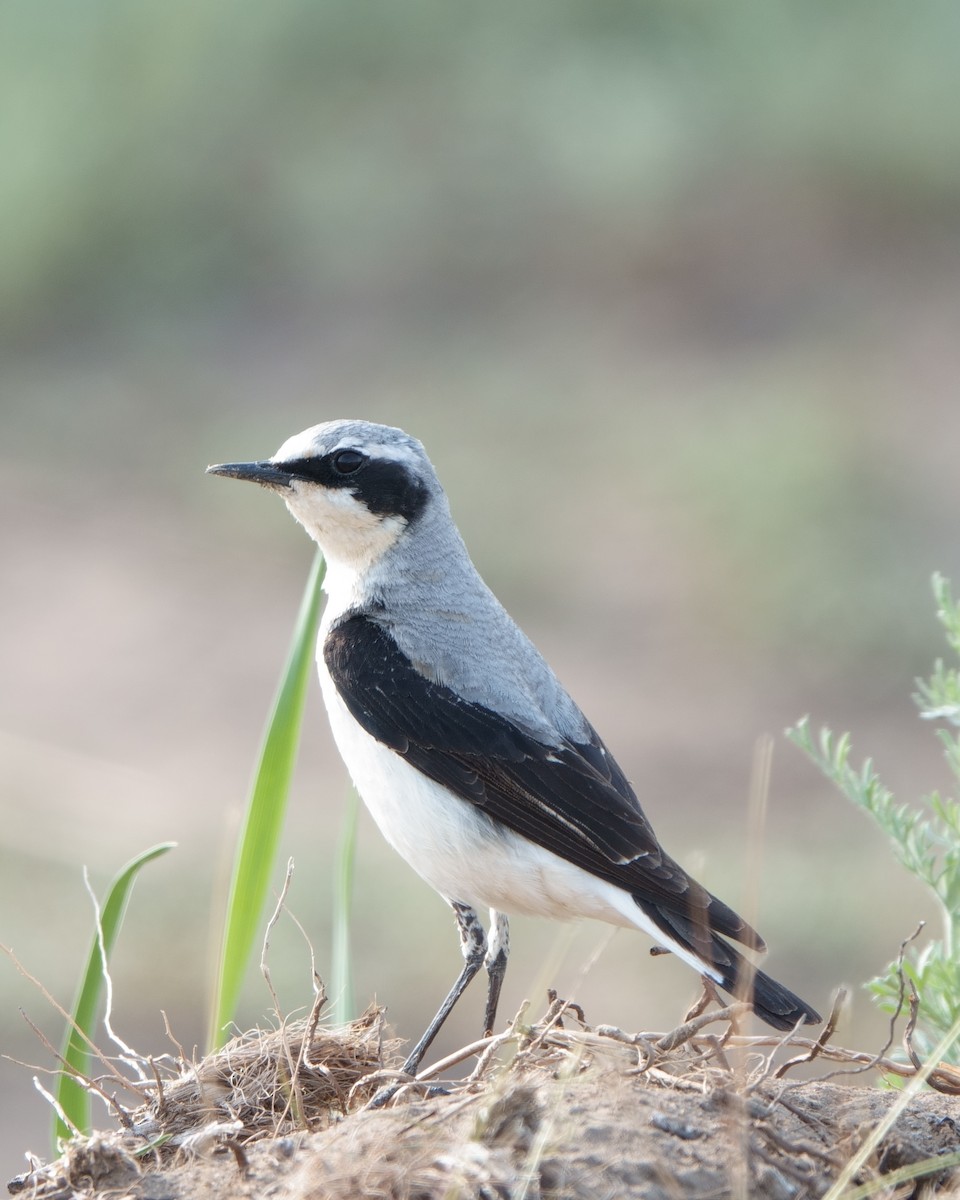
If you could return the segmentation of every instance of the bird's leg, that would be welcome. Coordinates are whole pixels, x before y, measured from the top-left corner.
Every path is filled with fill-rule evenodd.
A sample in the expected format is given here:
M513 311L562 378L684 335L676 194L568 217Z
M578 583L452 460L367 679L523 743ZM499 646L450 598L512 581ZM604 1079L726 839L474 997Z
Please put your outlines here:
M488 977L488 989L484 1023L484 1036L490 1036L494 1030L500 993L506 969L509 952L509 924L507 915L491 909L490 915L491 921L487 952L484 962Z
M475 910L466 904L450 901L456 917L464 963L460 974L428 1027L408 1057L402 1068L403 1072L410 1075L415 1074L425 1053L466 988L483 965L487 947L486 934Z

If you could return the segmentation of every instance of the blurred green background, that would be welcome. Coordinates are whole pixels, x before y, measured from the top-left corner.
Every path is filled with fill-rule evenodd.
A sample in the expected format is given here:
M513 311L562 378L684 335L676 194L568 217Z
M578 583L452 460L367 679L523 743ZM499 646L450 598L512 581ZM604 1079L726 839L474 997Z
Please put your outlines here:
M941 649L928 583L934 568L960 579L960 399L960 9L954 3L530 0L521 6L286 0L270 4L15 1L0 8L0 363L3 607L0 625L0 938L66 1004L92 928L80 867L100 890L125 859L158 839L181 843L139 880L115 961L116 1027L143 1052L165 1050L161 1008L186 1047L203 1038L216 916L240 810L312 551L279 502L202 474L207 462L265 456L303 426L352 415L402 425L427 443L480 570L557 669L624 765L669 849L733 905L757 888L771 971L825 1010L839 981L856 987L840 1041L878 1050L886 1029L856 986L882 967L930 907L874 832L779 735L803 712L847 730L905 800L947 780L935 740L913 715L911 686ZM460 964L452 918L363 818L358 855L354 947L359 1001L377 996L403 1036L417 1036ZM697 988L691 973L622 931L582 978L604 929L583 926L568 945L551 925L517 921L502 1015L551 986L584 1002L589 1020L647 1029L674 1025ZM314 689L285 850L297 858L290 905L312 938L322 974L330 956L331 866L347 788ZM0 1060L0 1163L12 1175L27 1148L45 1154L48 1113L25 1068ZM49 1068L18 1007L58 1039L59 1024L35 989L0 961L0 1051ZM778 738L760 867L746 856L747 799L755 741L766 732ZM290 922L275 937L272 969L286 1009L309 1003L309 956ZM439 1050L476 1034L483 1005L481 988L464 1001ZM261 1019L270 998L252 975L242 1020Z

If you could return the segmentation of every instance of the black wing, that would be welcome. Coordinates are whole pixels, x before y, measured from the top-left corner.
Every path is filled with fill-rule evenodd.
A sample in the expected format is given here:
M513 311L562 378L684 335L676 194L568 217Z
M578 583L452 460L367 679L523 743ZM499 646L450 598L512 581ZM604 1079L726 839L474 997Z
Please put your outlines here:
M684 925L688 940L710 961L712 932L724 933L754 948L763 948L762 939L735 913L689 877L661 848L624 774L591 728L588 743L543 744L497 713L465 700L445 686L432 682L414 668L383 625L359 613L336 624L327 635L323 649L325 663L343 701L363 728L422 772L517 833L604 880L627 890L667 933L680 932L662 920L668 913Z

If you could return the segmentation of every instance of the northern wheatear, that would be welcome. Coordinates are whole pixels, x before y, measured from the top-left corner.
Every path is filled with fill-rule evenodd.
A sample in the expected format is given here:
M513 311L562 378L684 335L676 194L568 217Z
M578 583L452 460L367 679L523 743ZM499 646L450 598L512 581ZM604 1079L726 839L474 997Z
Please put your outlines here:
M327 599L316 650L321 686L334 738L354 783L387 840L454 909L465 963L458 978L404 1066L412 1073L457 1000L483 964L488 972L485 1030L492 1031L508 954L508 914L533 914L562 919L588 917L642 930L722 988L751 1002L756 1014L778 1030L821 1020L815 1009L747 961L725 938L762 951L765 943L742 918L693 879L662 849L633 790L610 752L544 660L479 577L452 518L446 496L421 443L398 429L353 419L322 423L291 438L268 460L210 466L211 473L252 481L277 492L325 555ZM476 912L479 906L490 910L489 938Z

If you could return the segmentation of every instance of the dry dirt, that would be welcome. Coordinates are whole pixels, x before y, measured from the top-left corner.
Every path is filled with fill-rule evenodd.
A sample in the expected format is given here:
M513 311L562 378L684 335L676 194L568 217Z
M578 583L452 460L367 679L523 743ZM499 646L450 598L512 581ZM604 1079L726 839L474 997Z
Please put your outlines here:
M247 1200L364 1200L369 1197L393 1200L519 1200L631 1198L658 1200L758 1197L788 1200L823 1197L847 1168L849 1188L867 1186L860 1194L904 1198L923 1194L960 1195L960 1098L932 1090L912 1095L867 1085L869 1057L802 1038L742 1037L736 1025L744 1005L695 1014L669 1034L630 1035L604 1026L589 1028L578 1009L555 1000L541 1021L531 1026L518 1017L506 1033L473 1045L425 1073L432 1078L458 1071L458 1082L408 1085L378 1109L368 1104L377 1091L397 1079L398 1044L384 1039L382 1013L374 1008L348 1027L326 1028L315 1015L272 1031L247 1033L197 1064L177 1058L139 1063L142 1078L126 1084L104 1058L98 1085L108 1096L130 1092L143 1102L135 1108L116 1103L117 1129L70 1141L60 1159L10 1181L11 1193L36 1200ZM812 1065L835 1080L793 1080L790 1072ZM896 1109L895 1119L885 1133L880 1124ZM850 1171L851 1159L865 1149L862 1163Z

